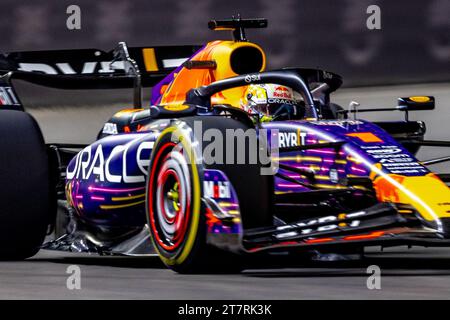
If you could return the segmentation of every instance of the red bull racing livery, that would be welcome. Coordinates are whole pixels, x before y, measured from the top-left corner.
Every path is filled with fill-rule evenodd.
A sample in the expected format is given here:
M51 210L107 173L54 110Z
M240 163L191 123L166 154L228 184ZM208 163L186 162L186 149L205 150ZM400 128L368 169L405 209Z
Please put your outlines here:
M266 56L261 47L246 40L245 29L267 27L266 19L238 19L210 21L209 28L216 30L232 30L233 41L216 41L200 46L128 48L124 42L110 52L92 49L4 54L0 59L3 75L0 79L2 109L0 113L0 143L4 151L0 163L3 169L1 193L6 199L0 207L0 259L22 259L34 255L40 248L111 255L158 255L168 267L178 272L220 272L241 269L242 258L282 252L292 255L303 253L357 253L367 246L417 245L430 246L450 246L450 204L449 175L431 172L427 165L449 161L449 157L423 161L415 158L420 146L449 147L450 142L424 140L425 126L422 121L409 121L408 112L434 109L434 98L427 96L399 98L397 107L380 109L359 109L355 103L346 110L332 102L331 95L342 83L341 77L331 72L316 69L294 68L266 71ZM89 145L45 143L36 121L25 111L12 85L15 78L52 87L77 89L118 88L134 87L134 108L122 110L105 123L95 142ZM406 120L387 122L370 122L359 118L361 113L381 110L403 111ZM143 87L153 87L149 107L142 107L141 92Z

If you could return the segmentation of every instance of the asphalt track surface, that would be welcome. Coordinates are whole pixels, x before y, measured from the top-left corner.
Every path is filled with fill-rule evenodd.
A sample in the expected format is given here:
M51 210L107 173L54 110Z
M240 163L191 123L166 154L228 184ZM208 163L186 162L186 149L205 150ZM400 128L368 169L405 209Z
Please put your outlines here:
M145 258L119 257L102 257L56 252L42 251L32 259L22 262L1 262L0 267L0 298L5 299L224 299L232 300L237 299L381 299L450 299L450 249L415 249L407 250L401 247L388 249L381 255L377 249L375 253L368 253L362 261L357 261L334 263L315 263L299 264L283 268L257 269L248 269L239 274L211 275L181 275L166 269L157 257ZM68 290L66 284L68 277L67 268L72 265L80 266L81 273L81 290ZM366 268L371 265L378 265L381 270L381 290L370 290L366 287L369 275Z
M158 258L104 257L45 251L26 261L20 262L0 262L0 299L295 299L450 299L450 249L393 247L381 252L379 248L370 248L362 260L339 262L309 262L297 261L281 267L257 268L253 266L239 274L211 275L180 275L166 269ZM34 99L28 105L42 127L46 140L54 142L91 142L102 125L112 112L127 104L117 103L118 93L109 91L104 97L115 103L112 107L96 104L88 106L74 93L66 93L58 107L47 107L55 102L48 98ZM437 109L432 112L419 112L411 117L425 120L429 129L427 139L450 138L450 84L430 84L410 86L346 89L335 95L335 101L345 107L351 99L359 101L363 107L393 107L398 96L426 94L437 96ZM371 290L367 289L367 268L372 264L381 268L381 290ZM68 277L67 268L72 265L80 266L81 273L81 290L69 290L66 285ZM400 113L366 114L368 119L393 119L402 117ZM418 157L432 157L449 154L444 152L425 149ZM448 166L439 166L442 171L450 172Z

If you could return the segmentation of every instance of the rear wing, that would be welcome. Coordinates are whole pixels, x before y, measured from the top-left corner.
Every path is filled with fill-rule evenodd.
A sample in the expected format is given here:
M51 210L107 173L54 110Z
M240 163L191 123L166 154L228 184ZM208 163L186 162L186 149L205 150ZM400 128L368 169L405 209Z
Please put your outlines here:
M194 45L176 46L142 47L129 47L122 41L115 49L108 51L93 49L60 50L42 51L15 52L0 54L0 109L9 109L24 110L21 102L14 89L12 80L18 79L49 87L61 89L99 89L122 88L134 88L134 107L142 107L141 88L154 86L170 73L187 60L202 47Z

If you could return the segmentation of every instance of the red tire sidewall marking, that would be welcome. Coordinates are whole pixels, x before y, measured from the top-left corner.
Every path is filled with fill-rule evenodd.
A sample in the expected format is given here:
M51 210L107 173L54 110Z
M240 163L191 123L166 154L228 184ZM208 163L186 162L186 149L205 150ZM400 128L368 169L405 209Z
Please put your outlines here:
M156 171L156 169L162 167L162 162L160 165L159 160L163 153L167 148L176 146L176 144L172 142L167 142L169 143L164 144L158 152L152 162L152 166L150 174L148 181L148 202L149 214L150 226L153 232L155 238L155 242L165 250L171 252L175 251L180 245L183 241L186 233L187 227L189 223L191 198L187 193L186 196L186 207L185 214L184 218L179 221L180 217L179 211L175 217L176 229L180 230L177 237L173 239L174 243L172 245L168 245L161 239L155 220L154 197L154 182ZM178 182L180 177L177 177ZM190 184L190 181L185 182ZM185 192L183 189L181 192ZM160 201L157 198L156 201Z

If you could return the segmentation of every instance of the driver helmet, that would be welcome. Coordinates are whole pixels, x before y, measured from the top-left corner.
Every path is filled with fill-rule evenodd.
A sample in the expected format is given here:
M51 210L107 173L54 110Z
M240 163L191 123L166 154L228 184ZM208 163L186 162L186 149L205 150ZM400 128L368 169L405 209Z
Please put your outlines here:
M285 86L274 84L254 84L248 86L244 93L244 95L241 100L241 108L247 112L254 115L257 114L262 121L270 121L281 118L290 119L296 116L298 111L297 109L297 105L300 99L299 94L297 94L290 88Z

